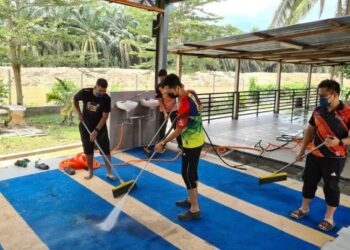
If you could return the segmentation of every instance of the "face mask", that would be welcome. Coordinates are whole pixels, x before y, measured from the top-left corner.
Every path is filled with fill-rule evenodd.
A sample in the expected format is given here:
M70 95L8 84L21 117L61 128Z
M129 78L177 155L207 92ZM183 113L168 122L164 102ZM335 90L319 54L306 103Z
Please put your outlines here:
M320 97L319 103L321 107L326 108L328 108L330 104L328 101L329 100L325 97Z
M97 92L96 91L95 95L98 99L99 98L103 97L103 94L101 94Z
M173 93L168 93L168 96L171 98L175 99L179 96Z

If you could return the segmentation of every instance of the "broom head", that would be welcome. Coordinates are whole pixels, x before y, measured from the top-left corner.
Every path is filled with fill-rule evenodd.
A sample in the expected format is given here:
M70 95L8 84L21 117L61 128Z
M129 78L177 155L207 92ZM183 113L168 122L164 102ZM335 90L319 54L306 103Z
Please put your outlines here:
M276 182L287 180L287 173L283 172L281 173L273 173L269 175L263 176L262 175L259 179L259 185L261 185Z

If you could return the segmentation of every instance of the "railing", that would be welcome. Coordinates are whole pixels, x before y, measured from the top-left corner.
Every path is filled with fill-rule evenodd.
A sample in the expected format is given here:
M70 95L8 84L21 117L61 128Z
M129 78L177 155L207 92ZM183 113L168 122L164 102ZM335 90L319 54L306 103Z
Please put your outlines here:
M234 119L246 115L255 115L257 116L262 113L271 112L277 113L281 111L291 110L293 114L294 109L299 108L305 109L307 110L316 106L318 101L317 89L294 89L292 90L281 90L253 91L231 92L214 93L198 94L198 95L202 102L203 106L202 114L204 121L208 121L208 123L212 120L227 118L231 118ZM235 108L235 103L239 106ZM238 98L238 101L234 101Z
M230 93L216 93L202 94L198 94L203 106L202 114L203 116L203 120L206 121L210 122L210 120L220 119L227 118L232 118L233 116L233 107L234 107L233 103L234 93L232 92Z

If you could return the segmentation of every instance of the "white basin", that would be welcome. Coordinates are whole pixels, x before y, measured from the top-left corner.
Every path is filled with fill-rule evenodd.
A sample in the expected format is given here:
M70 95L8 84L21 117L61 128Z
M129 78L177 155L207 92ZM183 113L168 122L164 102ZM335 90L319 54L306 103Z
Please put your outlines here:
M123 110L127 112L129 112L137 107L138 103L134 101L127 100L125 101L117 101L116 104L118 108Z
M141 105L142 105L149 108L154 108L158 106L159 106L159 101L156 99L141 99Z

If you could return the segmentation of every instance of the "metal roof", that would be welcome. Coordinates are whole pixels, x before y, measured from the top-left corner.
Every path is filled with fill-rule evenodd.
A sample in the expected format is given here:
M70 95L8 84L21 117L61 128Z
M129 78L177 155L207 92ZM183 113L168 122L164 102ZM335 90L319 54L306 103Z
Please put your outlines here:
M171 47L168 52L175 54L214 58L230 58L271 61L278 61L286 63L301 64L320 66L326 65L330 66L350 64L350 16L335 18L300 24L279 28L244 34L231 36L223 38L198 42L189 42Z

